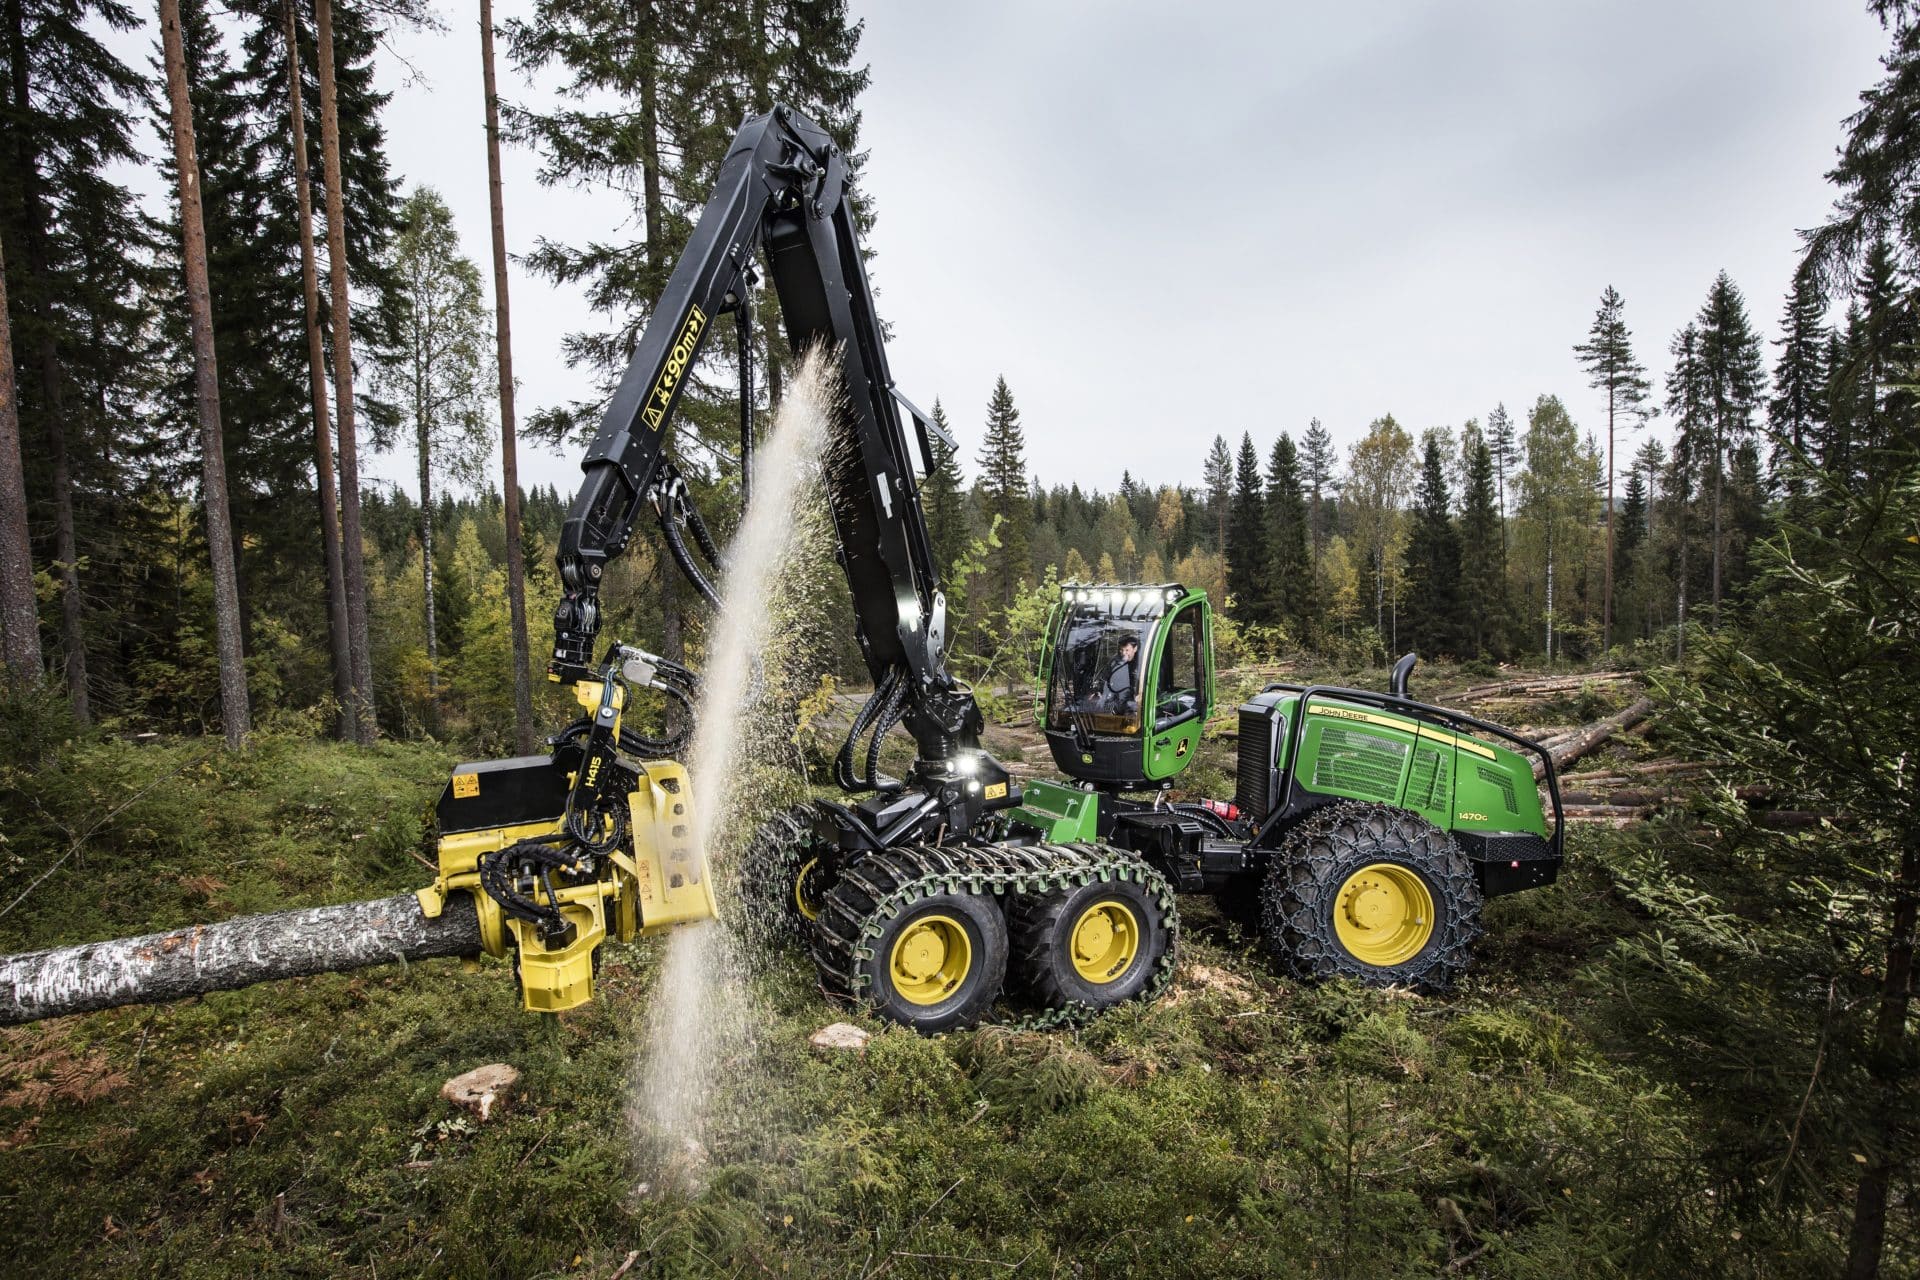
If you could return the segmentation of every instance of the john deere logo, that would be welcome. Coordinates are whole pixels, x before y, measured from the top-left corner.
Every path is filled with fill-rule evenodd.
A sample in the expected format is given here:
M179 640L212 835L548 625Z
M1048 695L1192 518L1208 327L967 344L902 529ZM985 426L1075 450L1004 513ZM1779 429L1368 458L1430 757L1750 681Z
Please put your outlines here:
M679 386L692 360L707 320L703 311L696 305L691 308L649 395L642 415L647 425L656 431L660 430Z
M1086 764L1093 764L1093 756L1090 754L1082 754L1081 759L1081 763Z
M1179 740L1176 746L1175 753L1176 758L1184 758L1188 753L1191 743L1190 739L1184 738Z

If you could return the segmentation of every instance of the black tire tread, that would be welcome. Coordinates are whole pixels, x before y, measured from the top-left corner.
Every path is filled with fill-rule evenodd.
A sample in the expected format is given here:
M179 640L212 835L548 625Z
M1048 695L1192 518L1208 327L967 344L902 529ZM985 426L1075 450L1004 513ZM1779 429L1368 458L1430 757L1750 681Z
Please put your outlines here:
M1470 862L1452 837L1410 811L1391 806L1356 802L1335 805L1312 814L1289 834L1269 866L1261 894L1262 942L1300 980L1315 981L1347 976L1370 986L1401 985L1428 992L1446 991L1471 965L1471 945L1480 934L1481 893ZM1386 969L1368 965L1349 954L1334 934L1329 898L1355 869L1373 861L1396 861L1421 871L1435 893L1440 920L1437 940L1408 962Z

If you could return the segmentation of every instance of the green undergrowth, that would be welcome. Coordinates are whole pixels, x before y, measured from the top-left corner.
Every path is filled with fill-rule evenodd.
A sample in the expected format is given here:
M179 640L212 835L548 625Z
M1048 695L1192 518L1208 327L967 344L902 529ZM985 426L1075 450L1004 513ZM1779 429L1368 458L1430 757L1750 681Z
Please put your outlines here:
M793 956L750 983L752 1046L718 1064L699 1166L636 1134L630 1116L636 1057L662 951L656 940L611 949L594 1004L551 1021L521 1014L507 967L440 962L307 979L0 1032L0 1226L12 1270L44 1275L481 1276L612 1275L703 1276L1542 1276L1801 1273L1776 1243L1765 1255L1722 1218L1698 1168L1687 1105L1599 1029L1591 971L1636 918L1611 886L1612 838L1579 834L1562 884L1490 905L1479 973L1448 999L1288 982L1204 899L1185 899L1186 949L1177 986L1156 1005L1118 1010L1077 1033L1017 1034L990 1028L929 1041L853 1016L875 1035L863 1052L816 1050L807 1037L836 1018ZM92 829L76 853L0 923L0 948L16 950L180 925L242 912L373 896L420 884L429 873L411 857L451 755L433 746L387 745L372 753L271 736L234 758L193 743L96 744L58 754L59 768L17 772L4 802L12 885L31 880ZM482 1124L438 1097L449 1076L498 1060L524 1073L505 1109Z

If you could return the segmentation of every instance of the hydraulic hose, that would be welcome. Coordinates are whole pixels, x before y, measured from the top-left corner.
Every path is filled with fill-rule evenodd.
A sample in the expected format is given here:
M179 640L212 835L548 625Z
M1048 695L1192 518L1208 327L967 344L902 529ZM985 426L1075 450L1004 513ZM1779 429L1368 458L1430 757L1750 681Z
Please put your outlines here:
M898 670L892 670L885 675L856 715L848 734L834 762L834 780L843 791L854 792L873 789L871 782L862 780L854 771L854 758L858 743L882 712L890 700L900 676Z

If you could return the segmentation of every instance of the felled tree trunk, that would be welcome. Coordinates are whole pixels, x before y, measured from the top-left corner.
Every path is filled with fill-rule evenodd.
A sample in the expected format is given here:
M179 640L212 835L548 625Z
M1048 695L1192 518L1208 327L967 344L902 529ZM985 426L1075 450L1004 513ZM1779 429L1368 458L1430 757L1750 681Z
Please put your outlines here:
M1556 769L1562 769L1587 754L1617 733L1633 727L1646 719L1653 709L1653 700L1642 697L1619 713L1581 729L1569 737L1548 746ZM1544 765L1536 760L1534 766L1535 778L1544 777Z
M478 920L471 898L454 894L440 918L425 918L413 893L385 899L264 914L155 934L0 957L0 1026L124 1005L158 1003L262 982L403 961L478 954L482 950Z

